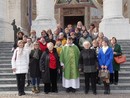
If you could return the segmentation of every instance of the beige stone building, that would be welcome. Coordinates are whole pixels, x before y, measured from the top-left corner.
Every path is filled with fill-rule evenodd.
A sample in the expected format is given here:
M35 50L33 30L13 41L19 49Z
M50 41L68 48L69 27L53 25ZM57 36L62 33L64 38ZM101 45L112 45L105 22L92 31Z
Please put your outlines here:
M1 4L0 9L0 41L13 41L13 29L11 25L10 25L13 19L17 20L16 21L16 25L21 28L21 29L25 34L29 34L29 32L31 28L31 20L34 21L36 20L38 11L37 9L38 3L41 0L1 0L0 3ZM55 3L54 8L54 16L56 20L56 23L60 23L63 28L68 24L71 24L76 25L77 21L82 21L84 25L86 25L88 29L90 23L95 23L98 27L98 25L103 17L103 5L102 0L53 0ZM129 18L130 20L130 0L123 0L123 14L125 18ZM49 9L44 9L43 5L38 5L42 7L41 8L40 10L47 10ZM45 3L46 3L46 0L42 0L44 4ZM48 5L51 9L51 5L50 7L49 4L45 4Z

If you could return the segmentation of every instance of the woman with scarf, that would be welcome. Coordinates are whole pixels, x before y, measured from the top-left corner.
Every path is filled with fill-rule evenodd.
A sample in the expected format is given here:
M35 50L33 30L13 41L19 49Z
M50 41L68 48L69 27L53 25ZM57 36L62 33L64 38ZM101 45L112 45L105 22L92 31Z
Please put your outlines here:
M38 42L34 42L34 48L32 51L31 49L30 58L29 68L30 72L30 76L32 79L32 86L33 84L32 92L35 93L39 93L40 91L39 87L40 81L40 72L41 74L40 70L39 63L42 52L39 48L39 43Z

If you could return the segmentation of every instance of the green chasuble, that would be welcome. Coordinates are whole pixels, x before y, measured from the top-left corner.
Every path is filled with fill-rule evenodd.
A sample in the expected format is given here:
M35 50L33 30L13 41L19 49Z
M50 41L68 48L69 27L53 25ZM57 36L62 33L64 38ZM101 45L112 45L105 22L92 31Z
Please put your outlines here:
M63 46L60 56L60 63L61 61L64 65L64 71L63 69L64 74L64 78L69 79L77 79L79 76L79 66L78 68L79 56L80 52L77 46L73 44L72 46L66 46L68 45Z

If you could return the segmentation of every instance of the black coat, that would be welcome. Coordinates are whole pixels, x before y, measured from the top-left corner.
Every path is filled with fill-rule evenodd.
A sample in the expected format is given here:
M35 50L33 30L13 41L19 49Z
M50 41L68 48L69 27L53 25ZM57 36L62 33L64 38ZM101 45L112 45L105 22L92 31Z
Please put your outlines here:
M31 50L30 56L29 69L30 73L30 77L34 78L39 77L41 76L40 65L39 64L40 58L42 54L42 51L40 50L38 51L39 57L39 59L37 59L33 57L35 50Z
M83 49L80 54L79 62L81 69L83 69L85 73L92 72L96 72L97 70L97 58L96 53L94 49Z
M42 72L42 77L43 83L50 83L51 81L50 80L50 76L49 63L50 58L49 55L49 51L47 48L45 52L43 52L43 53L40 60L40 69ZM53 50L54 55L56 59L56 66L57 66L56 70L59 69L60 69L60 63L58 54L55 48Z

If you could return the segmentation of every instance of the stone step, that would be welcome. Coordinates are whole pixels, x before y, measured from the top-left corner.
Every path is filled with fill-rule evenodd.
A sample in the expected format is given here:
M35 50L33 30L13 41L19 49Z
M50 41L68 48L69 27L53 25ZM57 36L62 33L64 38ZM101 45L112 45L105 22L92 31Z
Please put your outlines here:
M0 56L0 60L11 60L12 56L9 57L5 56Z
M112 85L110 86L111 90L130 90L130 83L120 83L117 85ZM0 86L0 91L17 91L17 87L16 84L6 84L8 85L4 84L6 85L3 84L1 85ZM58 87L59 93L61 91L65 91L65 88L63 88L61 83L58 83ZM84 83L80 83L81 86L80 87L78 90L79 91L84 91L84 88L85 84ZM99 90L103 90L104 89L103 84L101 85L97 85L97 92ZM25 91L31 91L31 87L32 89L31 85L30 87L25 87ZM44 87L42 83L40 87L40 88L42 92Z
M11 47L1 48L0 46L0 51L5 50L11 51L10 50L13 48Z
M6 53L2 52L1 54L0 52L0 56L12 56L14 54L10 52L11 53Z
M6 78L0 78L0 84L4 84L2 85L9 84L17 84L16 79L15 77L10 78L12 77L8 78L4 77ZM130 83L130 77L119 77L119 83ZM85 80L84 77L80 77L80 83L84 83ZM41 83L42 85L42 81L41 79ZM26 79L26 81L27 81L27 80Z
M99 95L100 96L102 96L102 97L100 97L101 98L107 98L111 98L111 96L115 96L115 95L119 94L123 97L120 98L130 98L125 96L130 96L128 95L130 92L130 90L111 90L111 94L109 95L102 95L104 94L104 90L97 90L97 96L95 97L95 95L93 95L91 90L90 90L88 95L84 94L84 90L80 91L81 90L77 90L76 93L72 94L74 93L68 93L70 94L66 93L65 89L61 91L60 89L59 92L55 94L56 93L48 93L50 94L45 96L55 96L57 97L55 98L57 98L58 95L61 95L66 96L66 94L72 97L73 98L73 95L75 98L75 95L80 96L79 98L82 98L81 94L84 96L83 98L86 98L87 95L87 98L95 98L99 98ZM4 96L1 98L4 98L8 96L17 96L18 95L18 91L10 91L4 92L6 91L0 91L0 95ZM45 94L42 89L41 92L37 94L33 94L31 90L29 91L25 91L27 97L29 98L33 98L35 96L44 96L46 95ZM32 97L29 96L34 96ZM103 96L107 96L105 97L104 97ZM22 96L21 98L23 98Z
M11 50L12 49L8 50L0 50L0 53L12 53Z
M12 69L10 68L0 68L0 73L12 73Z
M11 72L12 73L7 72L9 73L0 73L0 77L3 78L12 78L16 76ZM130 76L130 71L120 71L119 73L119 77L126 77ZM80 73L80 77L83 77L85 75L82 73Z
M11 59L9 60L0 60L0 64L3 63L7 63L11 64Z
M3 78L15 78L15 75L12 73L0 73L0 77Z
M0 63L0 68L11 68L11 63L2 63L1 65Z
M130 77L130 71L119 71L119 77ZM84 75L84 73L82 71L80 74L80 77L83 77Z

